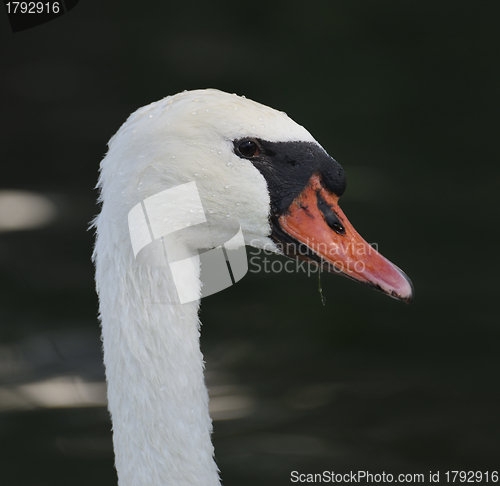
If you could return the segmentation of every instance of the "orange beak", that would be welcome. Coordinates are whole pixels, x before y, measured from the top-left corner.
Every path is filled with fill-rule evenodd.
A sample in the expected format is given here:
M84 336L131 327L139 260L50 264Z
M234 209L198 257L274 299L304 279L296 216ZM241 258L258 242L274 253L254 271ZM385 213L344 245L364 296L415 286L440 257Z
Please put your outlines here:
M311 178L307 186L292 203L286 212L278 218L280 229L292 239L299 242L299 248L285 253L292 253L295 257L314 262L326 268L331 272L340 273L355 280L368 285L392 297L409 303L413 296L413 286L405 273L380 254L359 235L338 205L339 197L323 188L319 174L315 174Z

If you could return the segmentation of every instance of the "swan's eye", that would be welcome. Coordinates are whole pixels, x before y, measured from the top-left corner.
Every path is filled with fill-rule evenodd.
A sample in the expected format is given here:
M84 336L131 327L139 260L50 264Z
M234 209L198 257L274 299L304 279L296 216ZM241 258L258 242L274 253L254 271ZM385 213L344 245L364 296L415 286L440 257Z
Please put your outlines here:
M248 140L239 144L238 149L241 155L247 158L251 158L259 155L260 151L258 146L254 141Z

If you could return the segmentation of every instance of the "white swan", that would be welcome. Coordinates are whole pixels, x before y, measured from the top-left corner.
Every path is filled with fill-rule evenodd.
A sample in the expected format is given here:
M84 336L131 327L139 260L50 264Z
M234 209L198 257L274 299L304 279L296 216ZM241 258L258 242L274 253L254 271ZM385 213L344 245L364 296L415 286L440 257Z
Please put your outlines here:
M244 98L210 89L180 93L151 104L134 112L109 143L109 151L102 162L99 183L102 211L95 221L97 236L94 255L108 390L117 471L120 486L215 486L220 484L211 438L212 425L208 410L208 396L203 374L203 359L199 346L198 300L180 306L172 276L167 267L142 265L135 261L127 221L129 211L150 196L180 184L195 180L206 215L210 213L212 226L221 234L229 233L228 221L239 221L247 244L274 249L299 258L341 266L344 274L401 300L410 301L412 293L411 284L401 271L368 246L354 230L336 203L346 187L343 169L321 147L308 132L285 114ZM188 237L190 247L207 248L203 233L194 227ZM182 236L177 239L180 246L189 244Z

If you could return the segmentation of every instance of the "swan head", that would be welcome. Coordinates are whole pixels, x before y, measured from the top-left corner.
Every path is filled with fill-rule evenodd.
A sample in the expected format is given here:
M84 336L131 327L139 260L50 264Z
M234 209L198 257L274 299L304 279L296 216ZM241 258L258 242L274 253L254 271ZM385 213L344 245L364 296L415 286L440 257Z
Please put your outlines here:
M212 89L183 92L143 107L131 115L110 142L108 154L101 165L100 188L103 202L113 200L114 218L123 219L133 206L165 190L194 181L207 219L223 240L234 231L234 221L240 225L246 244L259 248L263 248L317 264L377 289L397 299L409 302L413 296L411 283L404 273L365 242L352 226L337 203L346 188L346 177L343 169L320 145L305 128L297 124L284 113L242 97ZM192 226L186 234L190 244L202 248L207 247L206 234Z

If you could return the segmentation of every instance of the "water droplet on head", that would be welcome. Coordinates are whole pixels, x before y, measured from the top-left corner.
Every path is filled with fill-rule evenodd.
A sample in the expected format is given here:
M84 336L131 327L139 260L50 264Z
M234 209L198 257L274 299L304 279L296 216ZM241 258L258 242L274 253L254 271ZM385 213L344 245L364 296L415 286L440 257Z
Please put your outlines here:
M195 111L191 112L192 115L196 115L198 112L199 111Z
M227 190L230 186L229 185L225 185L225 187Z
M264 118L262 117L257 118L260 120L258 121L262 121L260 122L264 121Z

